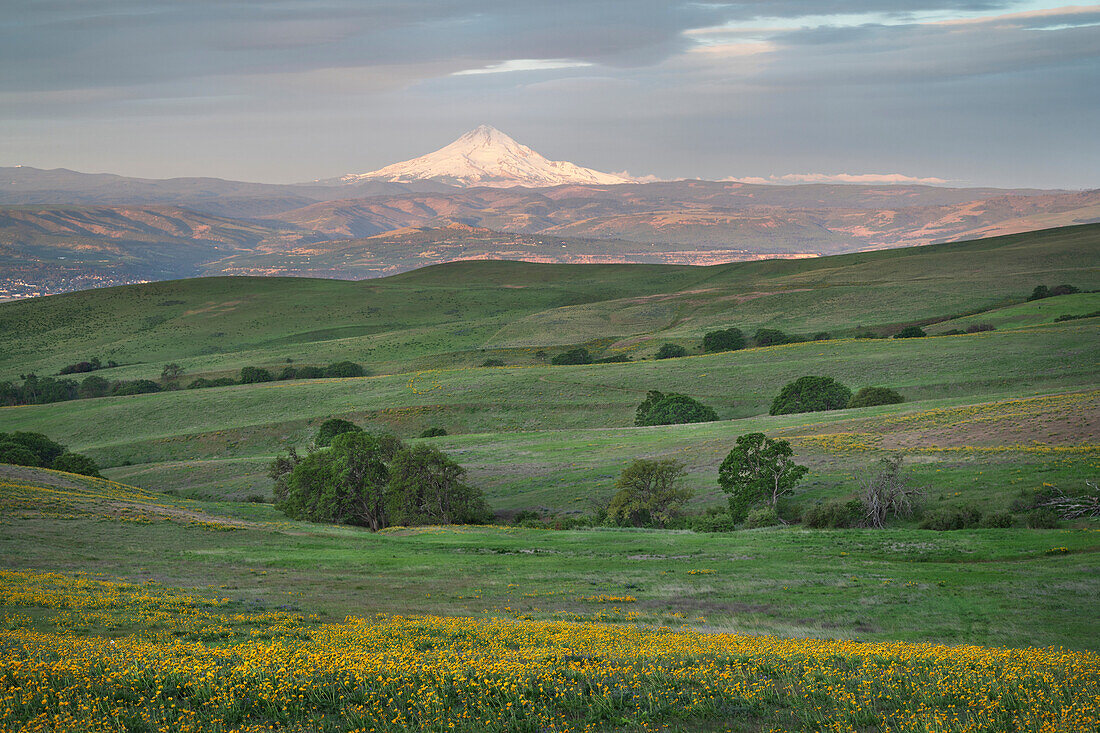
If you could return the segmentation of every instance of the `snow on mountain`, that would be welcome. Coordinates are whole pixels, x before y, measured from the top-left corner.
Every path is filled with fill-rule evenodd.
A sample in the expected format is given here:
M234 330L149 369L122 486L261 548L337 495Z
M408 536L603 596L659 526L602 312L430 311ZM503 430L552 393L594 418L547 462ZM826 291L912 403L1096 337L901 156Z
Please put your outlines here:
M582 167L566 161L552 161L489 125L482 125L466 133L450 144L432 153L366 173L346 175L338 180L350 183L372 180L403 182L430 180L461 186L510 187L514 186L541 187L565 184L611 184L634 183L635 179L622 175L606 173Z

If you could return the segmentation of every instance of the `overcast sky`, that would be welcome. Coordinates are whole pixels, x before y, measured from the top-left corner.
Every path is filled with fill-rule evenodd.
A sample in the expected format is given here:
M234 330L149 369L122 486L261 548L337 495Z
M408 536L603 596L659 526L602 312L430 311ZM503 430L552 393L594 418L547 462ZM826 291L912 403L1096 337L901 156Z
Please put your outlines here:
M490 123L547 156L607 171L656 176L777 180L941 180L957 185L1100 188L1100 7L992 0L751 0L740 2L620 0L0 0L0 163L157 177L207 175L254 181L293 182L366 171L439 148L478 123Z

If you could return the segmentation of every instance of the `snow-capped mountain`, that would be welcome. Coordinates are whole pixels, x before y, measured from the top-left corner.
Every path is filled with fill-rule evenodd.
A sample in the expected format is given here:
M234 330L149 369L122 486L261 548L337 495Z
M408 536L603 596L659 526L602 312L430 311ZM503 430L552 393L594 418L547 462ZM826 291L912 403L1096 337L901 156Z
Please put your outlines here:
M432 153L366 173L345 175L338 180L350 183L372 180L399 182L430 180L458 186L524 187L542 187L566 184L618 184L636 182L632 178L622 175L606 173L582 167L566 161L552 161L489 125L480 125L446 146Z

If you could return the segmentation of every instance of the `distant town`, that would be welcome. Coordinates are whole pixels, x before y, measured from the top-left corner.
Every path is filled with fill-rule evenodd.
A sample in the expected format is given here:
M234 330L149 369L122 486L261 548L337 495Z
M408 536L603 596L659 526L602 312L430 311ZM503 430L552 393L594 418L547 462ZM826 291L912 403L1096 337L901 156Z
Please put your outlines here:
M17 300L42 296L53 295L80 290L149 282L147 279L132 278L91 274L81 274L79 275L50 277L42 280L36 279L9 278L0 280L0 302Z

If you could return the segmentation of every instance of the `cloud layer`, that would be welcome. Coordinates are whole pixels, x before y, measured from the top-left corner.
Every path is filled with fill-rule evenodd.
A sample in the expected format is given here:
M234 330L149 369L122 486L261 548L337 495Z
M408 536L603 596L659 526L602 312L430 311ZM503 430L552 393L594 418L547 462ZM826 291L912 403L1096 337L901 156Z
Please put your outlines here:
M782 174L792 170L898 170L903 174L836 174L880 183L888 179L1027 186L1100 187L1100 5L1059 7L1041 2L990 0L877 0L746 0L736 3L598 0L424 0L420 2L337 0L260 0L232 4L214 0L0 1L0 163L115 171L150 176L209 174L260 180L304 180L375 168L437 148L476 124L488 121L548 156L606 170L638 170L671 177L845 180L822 174Z

